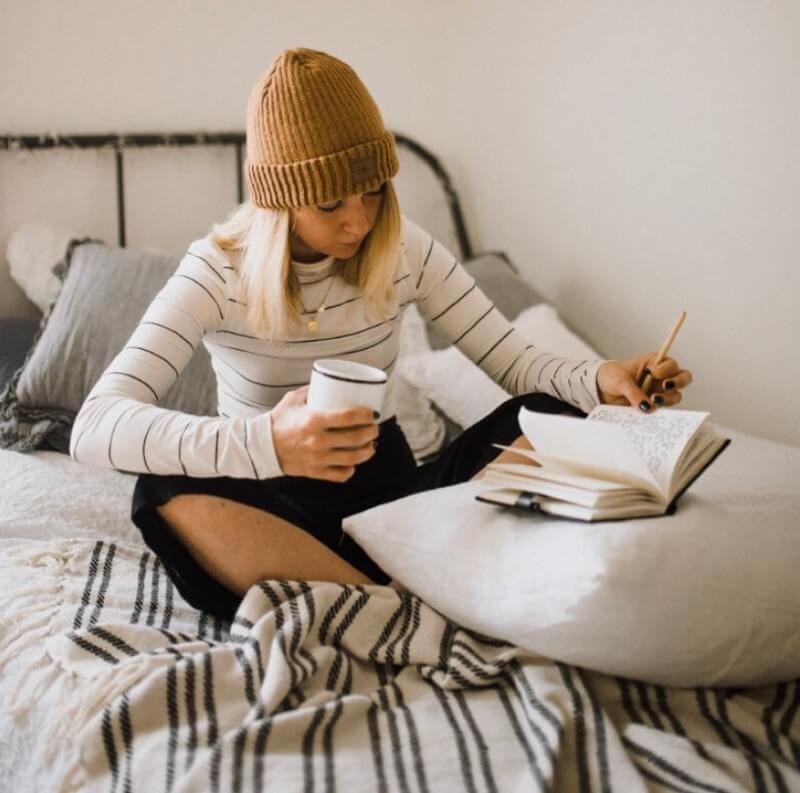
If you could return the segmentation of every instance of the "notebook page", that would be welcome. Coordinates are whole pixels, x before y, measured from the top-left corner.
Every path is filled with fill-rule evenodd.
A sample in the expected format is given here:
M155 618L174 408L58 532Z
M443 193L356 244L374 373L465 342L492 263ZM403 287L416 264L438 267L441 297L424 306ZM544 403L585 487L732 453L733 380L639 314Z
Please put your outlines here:
M547 464L548 458L568 463L576 472L594 476L614 477L616 481L636 482L649 491L661 492L658 482L639 455L637 447L631 442L623 429L597 421L592 423L574 417L532 412L523 407L519 413L519 424L526 437L537 452L542 463Z
M636 448L638 454L654 477L664 493L668 493L673 471L686 445L709 413L700 411L685 411L672 409L661 409L651 415L643 414L638 408L601 405L593 410L586 419L587 422L597 422L621 429L630 443Z

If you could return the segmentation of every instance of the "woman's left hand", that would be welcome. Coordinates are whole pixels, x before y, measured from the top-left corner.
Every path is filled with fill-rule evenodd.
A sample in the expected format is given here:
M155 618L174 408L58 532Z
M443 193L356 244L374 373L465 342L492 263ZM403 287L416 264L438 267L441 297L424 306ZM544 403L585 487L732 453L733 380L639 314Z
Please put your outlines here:
M652 352L643 355L623 360L608 361L601 365L597 373L597 385L602 404L633 405L648 413L655 406L671 406L679 403L682 398L681 390L692 382L691 371L682 369L674 359L666 358L656 366L657 353ZM639 385L646 374L645 369L649 370L653 377L649 396L644 393Z

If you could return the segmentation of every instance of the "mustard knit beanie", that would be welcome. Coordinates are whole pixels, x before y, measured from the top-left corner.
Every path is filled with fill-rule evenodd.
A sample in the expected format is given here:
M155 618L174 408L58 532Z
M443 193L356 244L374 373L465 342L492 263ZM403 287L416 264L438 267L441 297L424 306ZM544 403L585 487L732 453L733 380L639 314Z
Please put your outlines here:
M339 200L349 195L374 190L397 173L399 167L393 134L385 128L378 108L362 82L348 65L328 54L299 47L281 52L251 92L247 110L247 160L245 165L250 196L254 204L263 208L302 207Z

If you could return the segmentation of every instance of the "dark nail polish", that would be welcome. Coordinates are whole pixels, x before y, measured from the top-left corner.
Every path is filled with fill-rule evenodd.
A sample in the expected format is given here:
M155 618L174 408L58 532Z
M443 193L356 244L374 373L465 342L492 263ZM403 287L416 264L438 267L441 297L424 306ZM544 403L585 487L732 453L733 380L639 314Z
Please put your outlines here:
M666 381L664 384L664 388L667 390L671 390L675 388L675 383L672 381Z
M380 415L381 414L376 411L373 411L373 417L376 421L379 419Z
M662 396L660 395L656 395L653 397L653 401L656 405L660 405L663 404L664 400Z
M646 412L650 410L651 409L651 405L650 404L647 400L643 400L639 405L640 409Z

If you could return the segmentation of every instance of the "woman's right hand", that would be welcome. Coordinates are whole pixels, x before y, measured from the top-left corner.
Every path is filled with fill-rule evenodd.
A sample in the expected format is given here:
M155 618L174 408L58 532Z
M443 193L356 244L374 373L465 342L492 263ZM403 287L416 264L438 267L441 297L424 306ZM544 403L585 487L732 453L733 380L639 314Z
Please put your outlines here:
M306 404L308 386L287 392L270 413L273 443L280 465L285 475L301 476L338 482L347 481L355 471L355 466L371 458L375 452L374 442L379 432L371 409L362 407L320 412L310 410Z

